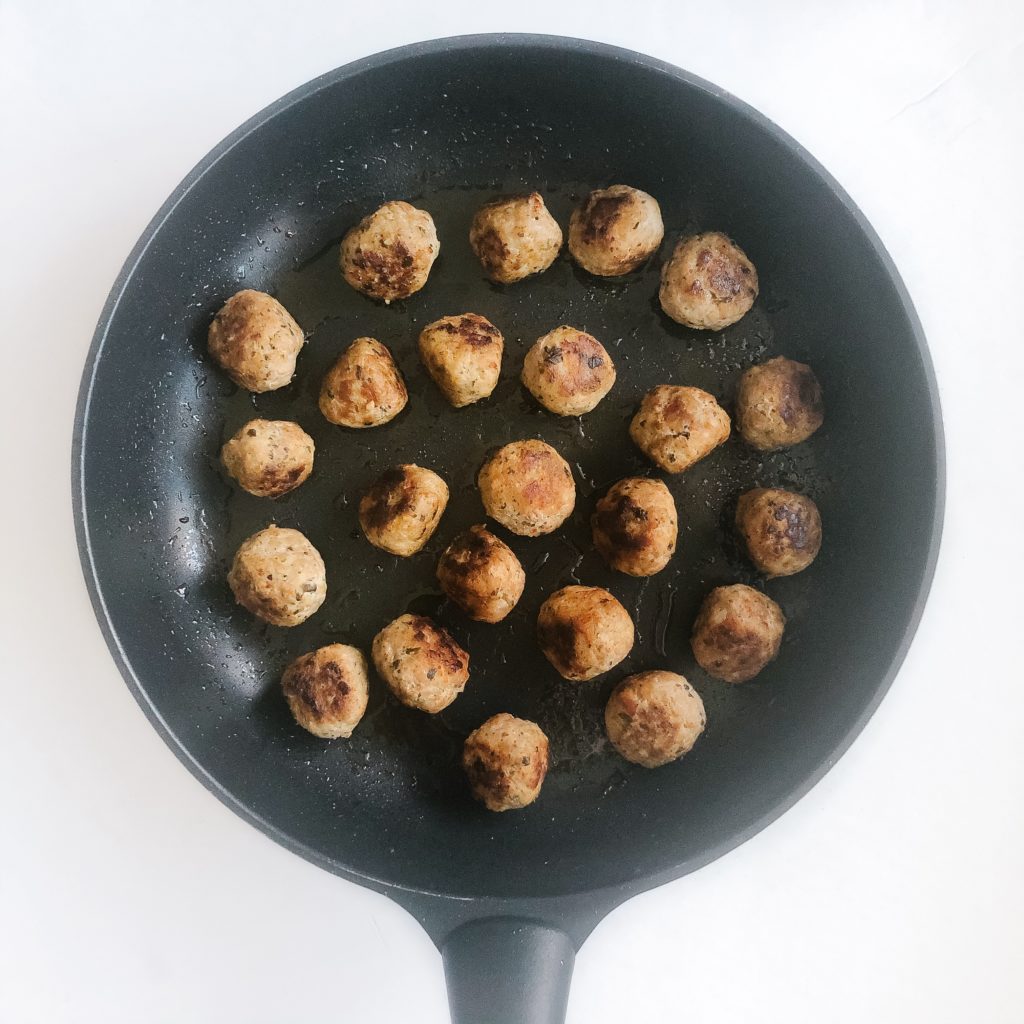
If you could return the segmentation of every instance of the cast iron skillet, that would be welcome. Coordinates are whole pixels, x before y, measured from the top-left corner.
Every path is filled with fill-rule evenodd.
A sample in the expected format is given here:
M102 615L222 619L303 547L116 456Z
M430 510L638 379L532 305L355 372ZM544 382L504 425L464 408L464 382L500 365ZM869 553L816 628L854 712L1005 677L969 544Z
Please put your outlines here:
M921 329L889 256L850 199L818 164L776 126L714 86L652 59L595 43L538 36L482 36L435 41L380 54L323 76L269 107L219 145L175 191L132 252L103 312L82 381L74 443L75 518L86 579L111 652L145 713L190 770L236 812L303 857L393 898L417 917L442 949L456 1022L562 1021L575 949L606 912L633 894L694 870L756 833L809 789L848 747L889 687L919 619L936 557L944 489L938 396ZM758 265L763 291L752 313L721 335L687 331L662 317L655 298L660 257L624 281L596 281L562 259L542 278L505 289L486 284L465 243L472 209L495 192L541 188L562 225L581 190L620 181L648 190L660 200L668 230L725 229ZM736 439L670 484L681 510L680 552L669 570L646 583L607 572L589 546L587 520L597 493L624 474L654 472L627 440L626 422L644 390L664 380L701 385L730 403L741 368L776 353L812 362L825 387L827 422L810 442L779 456L759 457ZM511 540L530 574L526 597L502 626L471 625L438 595L433 561L455 531L483 518L473 478L489 447L525 435L546 437L575 464L578 513L557 536ZM289 658L328 641L368 644L382 624L409 608L439 616L471 650L473 675L467 693L439 717L400 708L376 684L367 717L350 742L318 742L291 722L276 685ZM625 673L659 665L685 672L705 698L709 721L705 735L686 759L654 772L627 765L606 748L600 723L603 697ZM386 198L412 198L436 217L443 250L426 289L408 301L384 308L348 289L336 270L337 240L347 227ZM238 542L271 521L304 529L328 561L329 599L319 614L295 630L269 629L232 604L224 574ZM605 680L580 687L559 681L532 641L535 611L546 593L573 579L608 586L633 610L640 638L631 658ZM205 357L206 325L225 297L244 285L275 291L310 335L292 386L255 399L237 391ZM731 688L701 674L686 643L696 606L710 586L738 579L766 588L790 618L782 656L753 683ZM555 764L538 803L522 812L493 816L471 802L455 762L462 736L499 709L537 719L551 735ZM825 520L825 549L810 571L765 585L744 560L727 528L737 494L755 484L791 485L816 497ZM537 410L516 382L523 352L539 334L564 321L594 331L610 349L620 370L613 395L584 420L562 420ZM357 495L382 469L401 460L430 465L448 478L454 499L429 550L408 561L381 555L357 534ZM416 330L437 316L470 310L489 316L507 335L504 377L492 399L458 412L449 410L417 364ZM320 376L342 347L359 335L375 335L391 346L411 386L410 408L390 426L357 433L329 426L314 407ZM315 476L292 495L273 503L239 493L219 472L219 443L255 413L298 418L318 443Z

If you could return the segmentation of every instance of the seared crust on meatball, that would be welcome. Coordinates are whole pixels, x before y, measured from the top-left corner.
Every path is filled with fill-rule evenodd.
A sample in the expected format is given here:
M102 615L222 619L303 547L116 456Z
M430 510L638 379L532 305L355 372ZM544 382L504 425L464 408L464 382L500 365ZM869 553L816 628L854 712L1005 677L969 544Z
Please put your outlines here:
M772 450L791 446L807 440L823 423L824 408L820 384L810 366L782 357L776 357L762 364L751 367L742 375L738 391L736 413L739 430L745 441L758 450Z
M499 812L521 808L531 803L537 798L546 775L549 761L549 744L545 733L533 722L517 718L507 713L501 713L490 718L467 737L463 747L462 766L467 776L473 796L492 811Z
M499 379L504 343L501 332L487 319L474 313L445 317L425 327L419 337L419 349L422 360L430 375L447 400L457 409L487 397L492 393Z
M660 468L670 473L681 472L706 456L729 437L731 425L729 417L712 395L698 388L660 384L647 393L630 425L630 435L642 452Z
M298 424L291 421L277 421L253 419L240 428L221 448L221 460L227 472L247 492L259 497L277 497L295 489L307 479L312 471L315 446L313 440Z
M332 644L300 656L288 665L281 679L284 695L297 723L314 735L325 739L348 738L365 713L368 700L368 678L366 657L356 647L340 644Z
M478 476L478 484L486 513L514 533L531 537L549 533L558 528L572 512L575 504L575 485L570 467L554 448L542 441L533 439L509 443L498 450L483 466Z
M266 392L286 386L294 375L297 356L305 341L302 330L285 308L276 299L262 292L246 289L234 294L215 315L208 332L208 348L211 355L236 384L252 392Z
M822 538L821 520L817 506L809 497L776 488L757 488L742 495L737 505L736 526L744 540L750 559L760 571L770 578L792 575L806 569L814 560L820 549Z
M510 284L544 271L552 264L561 249L563 238L561 229L549 212L540 193L500 196L484 204L473 217L469 237L470 245L490 279L501 284Z
M300 531L271 525L246 539L236 553L227 579L237 602L258 617L273 625L289 627L299 625L319 609L325 599L327 590L325 567L319 552Z
M389 469L376 480L362 497L359 506L359 520L364 533L372 544L392 554L407 557L419 551L432 536L448 502L449 490L444 480L432 471L410 463Z
M407 404L408 394L404 381L388 348L376 339L364 337L355 340L329 369L323 380L319 397L319 407L324 416L334 424L354 428L366 428L381 425L395 418Z
M590 273L600 276L618 276L626 274L637 268L657 250L663 240L664 228L659 205L653 197L643 191L624 185L614 185L593 191L571 215L568 246L571 254L578 264Z
M362 220L346 234L341 244L340 263L344 278L353 287L371 297L387 303L410 296L424 286L440 248L435 226L430 214L402 201L389 201Z
M561 326L538 339L525 356L521 377L523 383L541 405L560 416L578 416L593 410L612 388L616 378L616 370L609 354L602 344L591 335L568 326Z
M665 483L656 479L633 477L618 481L598 502L591 521L594 546L611 568L635 576L650 576L665 568L676 548L677 536L677 514L674 500Z
M671 672L654 670L626 677L613 691L605 708L605 727L610 741L622 757L629 761L647 768L655 768L676 760L691 750L707 723L702 699L683 676Z
M505 618L519 600L525 587L525 573L519 560L510 547L481 525L474 525L452 541L442 555L437 568L437 578L444 593L472 619L492 623L498 622Z
M628 612L610 592L602 588L586 586L568 586L557 591L546 599L538 614L537 635L542 652L561 676L572 681L586 681L610 670L628 655L634 643L634 626Z
M741 319L750 309L758 294L758 279L756 269L743 251L722 232L707 232L683 239L677 245L670 260L663 266L659 296L662 308L672 320L692 328L719 331Z
M463 690L469 678L469 656L447 631L425 616L406 614L396 619L377 634L372 645L372 657L377 672L400 701L408 706L430 713L437 713L450 705Z
M746 585L736 584L713 589L704 600L693 628L691 646L698 664L710 675L730 683L741 683L751 679L778 655L786 619L778 604L762 593Z

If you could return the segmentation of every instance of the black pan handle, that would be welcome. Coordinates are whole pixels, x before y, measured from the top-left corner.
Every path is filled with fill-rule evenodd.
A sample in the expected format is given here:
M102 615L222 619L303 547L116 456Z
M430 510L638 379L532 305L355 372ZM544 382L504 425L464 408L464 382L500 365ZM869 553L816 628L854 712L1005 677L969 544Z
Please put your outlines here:
M456 928L443 942L442 951L453 1024L564 1024L575 953L572 941L565 932L538 921L516 917L493 917L471 921Z

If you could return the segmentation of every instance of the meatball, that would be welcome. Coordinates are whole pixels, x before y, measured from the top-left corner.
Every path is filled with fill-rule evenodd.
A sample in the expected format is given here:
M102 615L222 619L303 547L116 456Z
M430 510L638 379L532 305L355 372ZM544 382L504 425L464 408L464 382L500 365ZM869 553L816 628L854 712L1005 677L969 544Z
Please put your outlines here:
M235 383L251 392L265 392L285 387L294 377L297 356L305 341L302 330L285 308L274 298L262 292L246 289L234 294L215 315L208 332L208 348L211 355Z
M362 497L359 506L359 520L365 535L372 544L392 554L407 557L416 553L424 546L433 534L448 502L449 490L444 480L432 471L410 463L389 469L376 480Z
M758 293L758 277L753 265L741 249L725 235L719 232L708 232L685 238L678 243L669 261L663 266L659 296L662 309L674 321L691 328L719 331L738 321L749 311Z
M296 423L289 421L277 421L253 419L240 428L221 448L221 460L227 472L247 492L259 497L277 497L295 489L307 479L312 471L315 445L312 438Z
M486 462L478 476L478 484L486 513L513 533L532 537L554 532L574 510L576 496L575 485L570 467L554 448L540 440L524 440L504 445Z
M730 683L740 683L750 680L778 655L786 619L779 606L767 596L747 585L735 584L714 589L703 601L692 631L691 646L697 662L708 674Z
M327 588L324 562L318 551L300 531L271 525L246 539L236 553L227 579L237 602L258 617L273 625L291 627L302 623L318 610L326 598Z
M355 647L335 643L300 656L289 664L282 677L282 689L296 722L314 735L324 739L348 738L365 713L368 701L368 678L366 657Z
M635 477L620 480L599 500L591 520L594 546L611 568L635 576L650 576L665 568L676 548L677 536L677 515L674 500L667 486L661 480Z
M463 747L462 766L467 776L473 796L492 811L498 812L525 807L537 798L547 772L549 761L549 744L546 736L539 726L530 721L517 718L507 713L500 713L490 718L467 737Z
M469 233L470 245L489 278L496 283L510 284L544 271L552 264L561 249L563 238L560 227L548 211L540 194L535 192L527 194L502 196L485 204L474 216Z
M626 678L611 693L605 709L605 725L609 740L622 757L629 761L647 768L655 768L676 760L691 750L707 723L702 699L683 676L667 671L645 671Z
M407 405L408 395L404 381L387 347L375 339L364 336L354 341L327 372L322 383L319 398L319 409L331 423L352 428L366 428L381 425L395 418Z
M659 385L647 393L630 425L630 436L643 453L660 468L670 473L680 473L706 456L730 436L730 418L712 395L698 388L672 385Z
M755 448L767 451L791 446L807 440L822 424L824 417L822 393L818 380L809 366L783 357L776 357L762 364L751 367L742 375L739 385L736 408L738 428L745 441Z
M551 412L565 416L578 416L592 411L611 389L616 379L616 370L609 354L600 342L591 335L568 326L561 326L538 339L525 356L521 380L537 401Z
M628 655L634 644L634 626L628 612L610 592L600 587L568 586L550 595L540 608L537 626L538 642L545 657L564 678L573 681L586 681L612 669Z
M430 214L401 201L390 201L361 221L346 234L341 244L340 265L345 280L358 291L386 303L407 297L420 290L425 284L440 247L434 224Z
M820 550L822 535L820 514L815 503L809 497L775 488L757 488L742 495L737 505L736 526L744 540L750 559L760 571L770 578L793 575L807 568L813 561Z
M446 317L425 327L419 337L419 349L422 360L430 376L452 406L459 408L471 404L489 396L498 383L504 344L501 332L484 317L471 313Z
M443 592L473 620L495 623L503 620L519 601L525 586L525 573L519 560L510 547L481 525L475 525L456 537L443 553L437 567L437 577Z
M372 643L372 657L376 670L397 698L405 705L433 714L447 708L462 692L469 678L469 655L446 630L424 616L405 614L393 621L377 634Z
M592 274L606 277L624 275L636 269L658 249L663 239L664 229L659 205L653 197L643 191L624 185L614 185L593 191L573 213L570 220L568 245L571 255L579 265Z

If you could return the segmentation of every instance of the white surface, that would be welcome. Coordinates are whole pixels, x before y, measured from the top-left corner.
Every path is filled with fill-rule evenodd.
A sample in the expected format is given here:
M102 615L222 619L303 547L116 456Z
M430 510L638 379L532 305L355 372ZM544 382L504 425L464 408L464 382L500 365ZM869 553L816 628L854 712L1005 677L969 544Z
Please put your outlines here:
M817 1022L833 1024L1015 1024L1024 1015L1024 873L1020 511L1024 504L1018 410L1024 379L1020 320L1024 85L1024 10L1017 2L944 2L562 4L392 3L52 3L0 0L0 193L3 197L3 525L0 750L0 1022L288 1022L304 1020L438 1024L447 1020L440 956L403 910L294 858L235 817L193 780L147 725L113 666L93 620L78 565L70 514L69 449L77 382L97 315L123 259L159 204L197 160L240 121L308 77L401 42L463 32L519 29L588 36L649 52L713 80L762 109L816 154L853 195L888 245L918 305L938 371L948 432L949 494L945 542L932 598L913 650L882 710L840 764L803 802L760 836L701 872L625 905L601 924L579 955L568 1021Z

